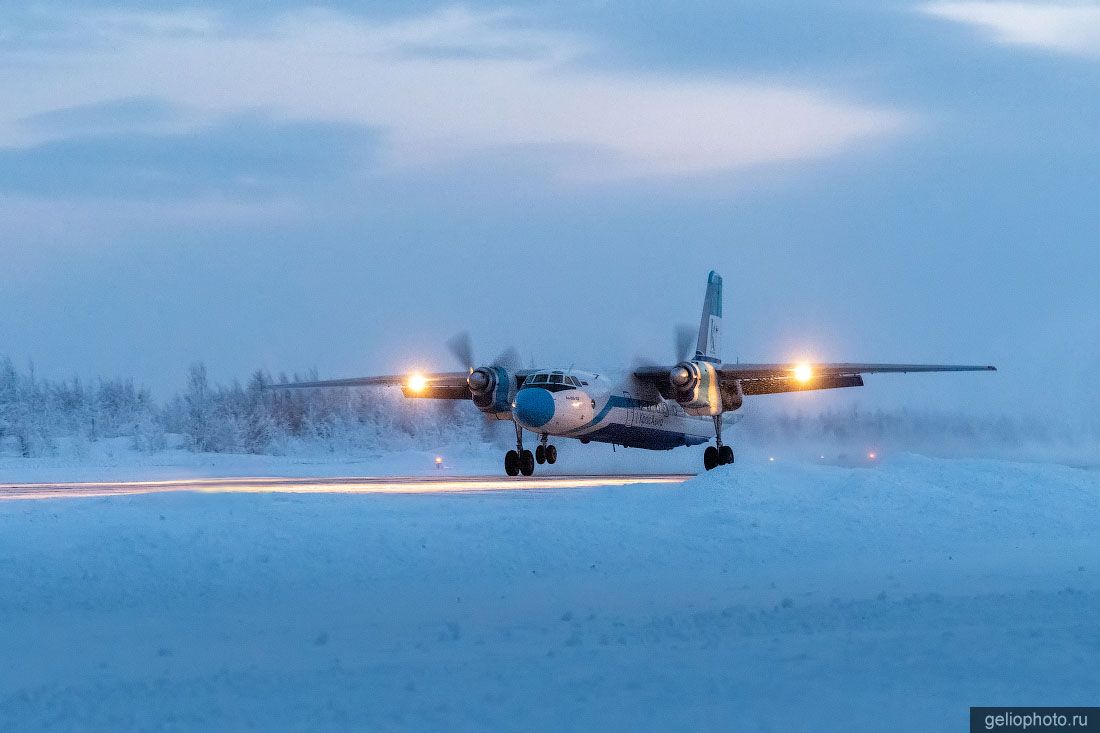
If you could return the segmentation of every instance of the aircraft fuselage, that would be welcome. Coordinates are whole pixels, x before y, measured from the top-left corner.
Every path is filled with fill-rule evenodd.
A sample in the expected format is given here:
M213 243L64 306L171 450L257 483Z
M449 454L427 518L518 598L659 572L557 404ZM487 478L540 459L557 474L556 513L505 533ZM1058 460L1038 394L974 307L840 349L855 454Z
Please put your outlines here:
M511 414L522 428L540 435L575 438L586 443L591 441L658 450L702 444L715 439L714 423L710 418L689 416L677 402L665 399L655 390L628 378L614 379L596 373L565 369L557 370L541 370L527 379L516 393Z

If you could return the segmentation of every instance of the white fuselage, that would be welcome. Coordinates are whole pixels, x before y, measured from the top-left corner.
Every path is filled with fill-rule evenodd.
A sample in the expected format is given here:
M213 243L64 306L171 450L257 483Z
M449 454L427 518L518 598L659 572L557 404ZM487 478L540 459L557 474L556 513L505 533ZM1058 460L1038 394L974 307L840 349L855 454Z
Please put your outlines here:
M676 401L664 399L655 389L627 375L619 378L609 378L600 374L567 369L555 370L539 370L527 378L516 394L511 413L518 424L525 429L539 434L659 450L705 443L715 438L713 419L688 415Z

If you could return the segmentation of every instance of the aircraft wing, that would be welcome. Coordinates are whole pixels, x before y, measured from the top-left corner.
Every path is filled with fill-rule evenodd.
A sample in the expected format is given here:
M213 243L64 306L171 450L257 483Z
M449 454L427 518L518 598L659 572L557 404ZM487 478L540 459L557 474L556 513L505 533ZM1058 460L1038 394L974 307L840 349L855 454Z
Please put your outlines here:
M877 363L776 363L772 364L723 364L716 367L722 383L729 384L739 380L744 395L755 395L837 388L863 386L862 374L967 371L996 371L994 366L980 365L889 364ZM645 367L634 372L635 377L652 383L663 391L664 385L668 384L669 373L674 367Z
M883 364L879 363L823 363L789 364L743 364L723 365L719 368L720 380L740 380L744 394L753 395L859 386L863 385L862 374L967 371L987 371L996 370L994 366L978 365Z
M468 372L444 372L406 375L389 375L305 382L294 382L266 385L266 389L322 388L345 387L382 387L391 386L400 387L405 397L439 399L470 399L471 395L467 382Z

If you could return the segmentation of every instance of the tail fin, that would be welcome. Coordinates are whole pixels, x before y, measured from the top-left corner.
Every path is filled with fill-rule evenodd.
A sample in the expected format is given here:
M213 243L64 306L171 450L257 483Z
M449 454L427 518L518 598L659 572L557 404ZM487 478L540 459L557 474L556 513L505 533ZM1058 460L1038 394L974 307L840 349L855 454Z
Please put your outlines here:
M699 329L695 359L716 363L721 363L720 350L720 340L722 309L722 277L714 271L710 271Z

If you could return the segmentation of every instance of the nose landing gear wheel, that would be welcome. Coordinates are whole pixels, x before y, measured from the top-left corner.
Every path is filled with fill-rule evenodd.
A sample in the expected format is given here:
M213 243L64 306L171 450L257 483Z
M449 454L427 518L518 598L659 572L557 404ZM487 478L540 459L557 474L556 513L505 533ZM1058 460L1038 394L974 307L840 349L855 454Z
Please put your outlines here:
M556 463L557 457L557 451L556 446L552 445L547 445L545 449L545 457L546 463L551 464Z
M505 471L508 476L517 476L520 472L520 456L518 452L514 450L509 450L505 455L504 461Z
M546 447L541 444L536 447L534 454L535 461L540 465L547 461L546 451Z
M723 445L718 450L718 454L717 456L719 465L726 465L734 463L734 456L732 448L727 445Z
M707 471L710 471L718 465L718 450L713 446L708 446L704 452L704 466Z
M535 461L534 456L530 450L524 450L519 455L519 469L523 476L530 476L534 473Z

